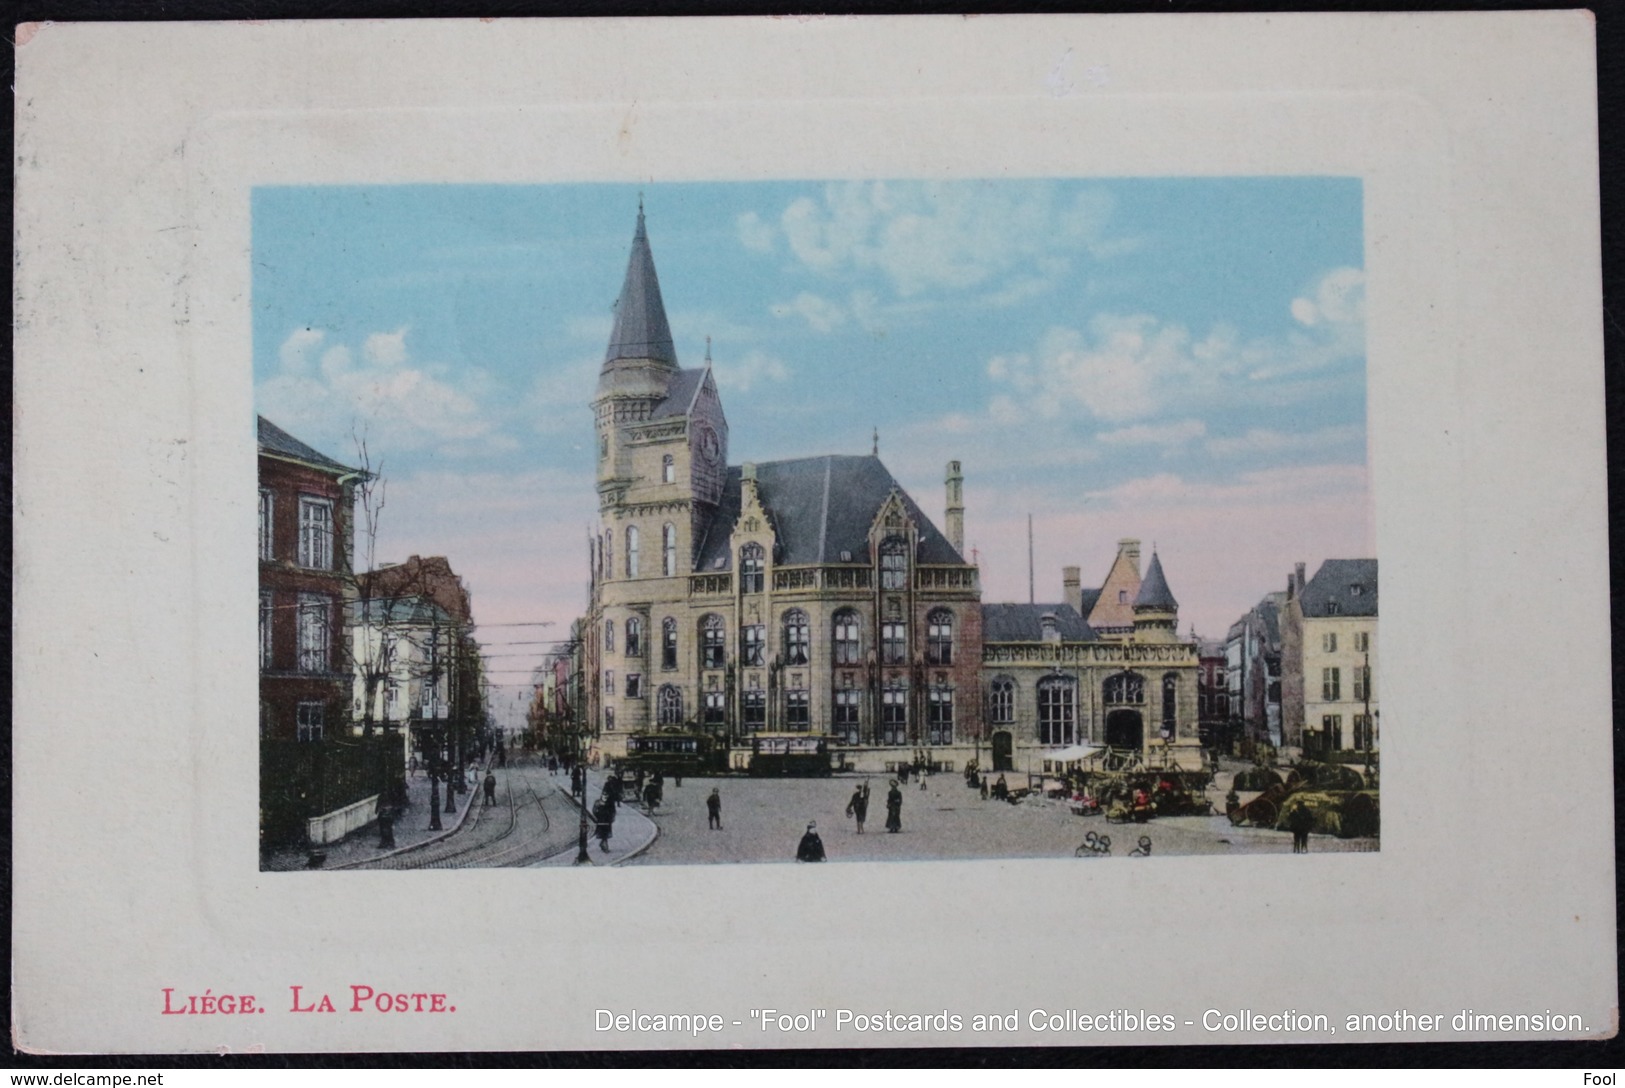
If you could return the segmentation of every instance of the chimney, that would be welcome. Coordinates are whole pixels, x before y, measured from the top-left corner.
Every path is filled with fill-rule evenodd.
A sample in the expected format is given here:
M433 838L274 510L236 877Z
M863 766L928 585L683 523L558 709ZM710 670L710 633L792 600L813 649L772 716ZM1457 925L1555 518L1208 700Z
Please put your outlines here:
M1076 566L1064 566L1063 571L1063 601L1081 614L1081 581L1080 568Z
M1140 540L1132 538L1125 538L1119 540L1119 555L1126 558L1130 562L1137 577L1140 576Z
M963 481L960 462L956 460L948 462L946 474L946 503L945 512L946 534L953 549L962 555L964 550L963 531L964 508L962 493L962 485Z
M1302 561L1295 564L1294 577L1294 581L1296 596L1301 597L1305 587L1305 565Z

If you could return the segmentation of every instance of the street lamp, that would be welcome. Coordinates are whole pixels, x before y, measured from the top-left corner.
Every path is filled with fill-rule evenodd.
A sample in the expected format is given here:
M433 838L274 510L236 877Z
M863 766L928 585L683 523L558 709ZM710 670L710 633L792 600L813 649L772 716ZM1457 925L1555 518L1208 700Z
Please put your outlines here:
M585 755L585 740L584 729L578 727L575 733L576 741L576 767L579 771L581 783L579 802L580 808L580 817L578 841L578 853L574 863L578 865L591 863L588 848L589 826L588 818Z

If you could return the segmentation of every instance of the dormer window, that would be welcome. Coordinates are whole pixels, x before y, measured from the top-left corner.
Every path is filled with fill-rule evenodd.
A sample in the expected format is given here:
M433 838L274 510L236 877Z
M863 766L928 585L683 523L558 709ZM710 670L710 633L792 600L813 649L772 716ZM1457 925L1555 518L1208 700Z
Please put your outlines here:
M897 590L906 589L908 582L908 549L907 542L901 538L893 537L883 542L880 548L880 558L882 589Z
M1361 596L1363 592L1363 586L1358 584L1349 585L1349 591L1351 596Z
M1055 643L1060 641L1060 635L1057 617L1052 613L1044 613L1040 618L1041 641L1048 643Z
M1118 604L1129 604L1127 590L1119 590L1118 595Z

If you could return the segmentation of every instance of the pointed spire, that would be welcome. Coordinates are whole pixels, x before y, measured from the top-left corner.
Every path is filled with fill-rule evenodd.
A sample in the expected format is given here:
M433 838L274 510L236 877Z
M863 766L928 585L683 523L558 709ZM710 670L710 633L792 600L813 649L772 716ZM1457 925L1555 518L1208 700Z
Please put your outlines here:
M1178 605L1170 590L1162 569L1159 556L1154 550L1150 565L1134 602L1135 611L1150 610L1169 612L1177 612Z
M706 336L706 345L705 362L708 368L712 363L712 350L711 352L712 339L710 335Z
M879 442L878 437L878 427L875 427L873 433L872 456L878 456L878 446Z
M626 275L620 295L615 305L614 325L605 358L606 365L620 359L649 360L676 368L677 359L646 232L642 200L640 193L638 218Z

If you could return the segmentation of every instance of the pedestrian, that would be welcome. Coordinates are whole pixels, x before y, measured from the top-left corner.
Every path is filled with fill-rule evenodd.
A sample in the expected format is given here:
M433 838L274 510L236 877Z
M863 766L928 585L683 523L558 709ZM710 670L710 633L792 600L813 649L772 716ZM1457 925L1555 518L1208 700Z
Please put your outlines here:
M1314 825L1315 820L1307 805L1300 804L1289 819L1288 827L1293 832L1293 853L1308 853L1308 836Z
M718 787L713 789L706 800L708 812L708 829L722 829L721 814L721 801Z
M816 822L809 822L806 831L800 841L796 854L798 862L822 862L826 860L824 847L821 840L816 831Z
M606 781L606 789L611 799L612 803L618 806L621 802L623 797L624 785L618 769L611 768L609 777Z
M496 802L496 791L497 781L493 772L488 772L484 780L484 802L485 806L493 806Z
M548 767L550 776L556 776L559 768L558 760L556 756L550 756L548 760Z
M898 833L901 827L900 818L903 797L896 778L890 781L890 787L887 797L887 821L886 828L889 833Z
M596 835L602 852L607 852L612 833L616 804L607 791L600 798L593 811L596 824Z
M658 786L652 781L645 786L643 793L643 800L646 810L651 813L657 808L660 800L660 791Z
M985 801L989 799L989 788L987 780L984 775L980 780L980 796L981 800Z
M855 818L857 834L863 834L869 800L870 788L866 780L855 789L846 810L847 815Z
M499 742L496 749L498 766L505 769L507 757L505 745Z

